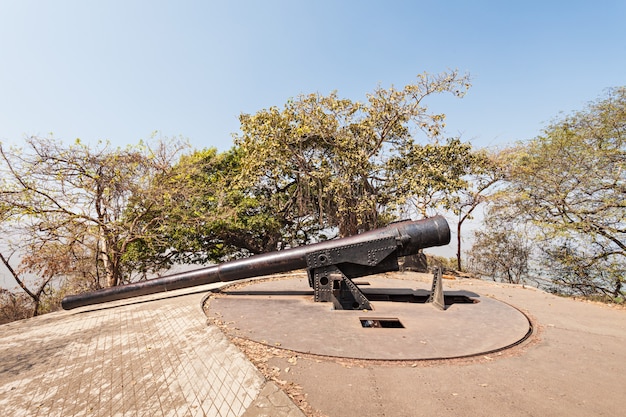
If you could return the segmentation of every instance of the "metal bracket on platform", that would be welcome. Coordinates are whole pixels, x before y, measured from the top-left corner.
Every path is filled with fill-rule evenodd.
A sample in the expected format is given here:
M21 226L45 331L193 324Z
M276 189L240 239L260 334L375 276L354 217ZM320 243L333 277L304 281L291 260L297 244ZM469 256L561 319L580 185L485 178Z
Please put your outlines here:
M310 286L314 289L314 298L316 302L332 302L335 309L356 310L372 310L371 304L368 299L351 279L372 274L398 270L398 265L396 253L399 243L396 237L387 237L361 244L348 245L328 250L317 251L307 255L307 267Z
M433 304L436 307L441 310L445 310L445 301L442 284L442 267L436 267L433 271L433 279L430 296L428 302Z
M398 270L397 248L402 245L402 239L395 237L388 237L363 243L342 246L331 249L317 251L307 254L306 260L309 283L314 290L314 302L332 302L335 309L340 310L371 310L372 306L367 297L351 279L362 276ZM442 267L436 267L433 271L433 280L430 294L427 301L440 310L446 310L445 300L442 283Z
M313 275L314 300L317 302L333 302L334 309L355 310L371 310L371 304L367 298L351 279L347 277L334 265L317 268L308 271Z

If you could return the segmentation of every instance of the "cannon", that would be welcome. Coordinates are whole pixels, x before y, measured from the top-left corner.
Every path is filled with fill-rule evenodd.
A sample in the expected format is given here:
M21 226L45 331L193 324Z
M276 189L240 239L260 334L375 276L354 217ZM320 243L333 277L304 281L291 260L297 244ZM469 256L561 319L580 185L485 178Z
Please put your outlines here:
M253 256L195 270L165 276L157 278L65 297L62 301L62 307L67 310L84 306L219 282L227 282L307 268L309 285L314 289L314 302L332 302L335 309L372 310L368 299L352 280L358 277L399 270L398 257L415 254L421 249L449 244L450 240L450 231L447 221L440 216L416 221L407 220L393 223L385 227L355 235Z

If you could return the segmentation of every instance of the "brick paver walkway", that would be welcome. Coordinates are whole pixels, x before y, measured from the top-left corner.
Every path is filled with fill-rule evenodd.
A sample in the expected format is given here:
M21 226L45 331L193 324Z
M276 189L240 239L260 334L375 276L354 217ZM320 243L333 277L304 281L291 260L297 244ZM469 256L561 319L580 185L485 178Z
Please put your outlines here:
M242 416L249 409L247 415L298 415L299 411L290 401L282 401L280 409L262 408L267 399L257 400L261 392L274 392L265 388L265 379L239 350L231 344L217 328L208 325L201 308L202 292L181 296L158 299L154 296L124 303L108 304L66 312L58 312L36 318L0 326L0 408L3 416L151 416Z

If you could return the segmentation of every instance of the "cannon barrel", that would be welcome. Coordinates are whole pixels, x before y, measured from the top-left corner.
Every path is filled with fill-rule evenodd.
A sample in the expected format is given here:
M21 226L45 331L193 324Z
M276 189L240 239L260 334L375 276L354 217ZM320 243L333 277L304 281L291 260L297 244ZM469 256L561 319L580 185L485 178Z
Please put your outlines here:
M139 282L102 289L88 293L66 296L62 301L62 307L67 310L83 306L130 298L145 295L219 282L226 282L307 268L306 256L314 251L329 250L348 245L365 244L376 239L395 237L398 245L396 256L404 256L417 253L419 249L445 245L450 242L450 230L447 222L441 215L422 220L400 222L356 235L253 256L195 270L174 274Z

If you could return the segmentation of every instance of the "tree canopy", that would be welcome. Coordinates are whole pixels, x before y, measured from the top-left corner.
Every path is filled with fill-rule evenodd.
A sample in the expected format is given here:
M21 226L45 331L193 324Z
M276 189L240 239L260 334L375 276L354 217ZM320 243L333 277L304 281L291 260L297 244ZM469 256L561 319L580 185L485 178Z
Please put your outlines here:
M175 263L198 263L219 262L234 258L267 252L281 247L286 237L286 221L280 212L280 196L265 188L242 185L240 180L241 166L241 152L237 147L221 153L213 148L195 151L181 158L166 178L157 178L153 180L166 190L162 197L160 207L151 214L160 219L153 234L143 239L136 240L132 246L132 257L138 262L155 262L158 258L165 267ZM144 216L142 222L151 222L150 218Z
M604 98L591 104L585 109L552 123L542 135L526 143L521 143L510 151L512 156L507 172L507 185L500 195L500 206L508 210L511 228L520 223L532 226L532 237L539 252L538 264L542 274L559 288L577 294L605 293L620 297L626 269L626 87L609 89Z
M342 237L374 228L413 206L422 217L430 210L442 205L449 194L466 186L463 177L471 171L471 147L457 139L444 137L445 115L429 111L426 102L429 97L443 92L462 97L470 86L468 77L454 71L435 75L421 74L415 83L400 88L375 88L364 103L340 98L335 91L327 96L312 94L301 96L287 102L282 110L275 107L240 116L242 134L235 139L242 152L242 180L280 196L282 205L277 206L294 225L303 222L320 230L336 227Z
M176 156L187 146L180 141L160 142L152 148L144 144L123 149L113 149L105 142L94 148L77 141L69 146L51 138L32 137L26 140L26 147L7 149L0 145L0 170L2 177L0 188L0 204L3 216L4 244L21 256L20 267L14 275L17 280L22 273L32 273L43 286L38 287L42 290L51 279L60 277L71 278L74 289L92 289L128 282L137 270L127 263L125 257L131 244L151 233L156 222L160 220L151 214L159 204L165 189L155 187L154 177L167 175ZM151 222L143 221L150 216Z

